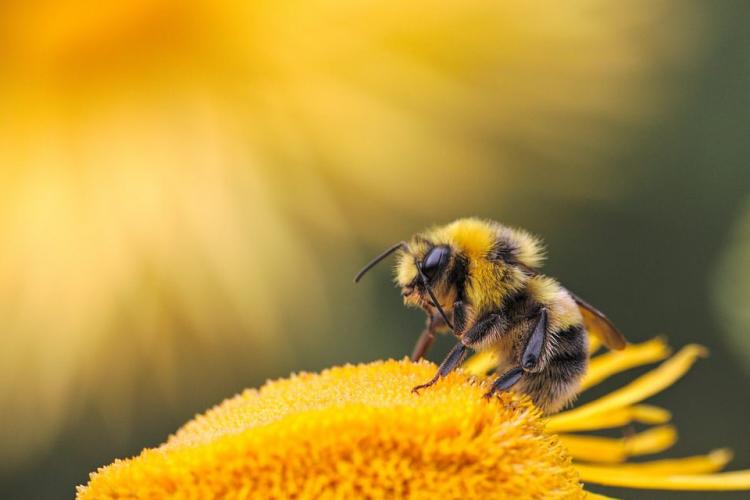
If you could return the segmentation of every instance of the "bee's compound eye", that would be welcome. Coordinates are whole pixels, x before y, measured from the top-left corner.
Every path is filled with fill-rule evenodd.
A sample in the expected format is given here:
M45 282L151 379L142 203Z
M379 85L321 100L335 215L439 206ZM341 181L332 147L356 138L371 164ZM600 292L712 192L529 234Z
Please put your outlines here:
M439 246L430 249L423 259L422 270L427 278L433 278L439 268L443 266L447 263L449 256L449 249L443 246Z

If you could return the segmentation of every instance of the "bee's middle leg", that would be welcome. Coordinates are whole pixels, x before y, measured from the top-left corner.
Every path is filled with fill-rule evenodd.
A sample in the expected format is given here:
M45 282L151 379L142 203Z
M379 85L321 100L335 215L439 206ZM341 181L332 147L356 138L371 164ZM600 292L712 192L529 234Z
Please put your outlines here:
M461 343L458 343L448 354L438 369L437 373L435 375L429 382L413 387L412 392L418 394L419 390L432 386L442 377L446 376L456 368L462 361L465 356L467 347Z
M416 386L411 390L417 394L419 390L432 386L442 377L447 375L460 365L464 358L467 350L469 347L480 342L490 332L497 328L500 321L500 317L494 314L490 314L470 328L462 337L461 341L452 349L441 364L436 374L429 382ZM464 323L463 312L461 308L462 313L461 322Z

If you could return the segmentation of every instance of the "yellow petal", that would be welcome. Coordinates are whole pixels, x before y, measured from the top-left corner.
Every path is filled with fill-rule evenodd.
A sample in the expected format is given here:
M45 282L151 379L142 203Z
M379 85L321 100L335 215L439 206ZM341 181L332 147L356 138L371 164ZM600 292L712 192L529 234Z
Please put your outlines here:
M592 462L611 463L622 462L629 457L660 452L672 446L676 441L677 435L674 427L668 425L652 428L637 434L623 438L612 438L593 436L571 435L560 435L560 441L573 458Z
M604 429L624 426L632 422L638 422L646 424L663 424L671 421L671 413L663 408L649 405L636 405L616 409L608 412L595 415L585 420L575 420L567 419L563 413L559 419L557 414L549 418L546 428L548 432L569 432Z
M664 362L657 368L643 375L627 385L604 396L599 399L571 410L555 415L556 425L561 426L567 426L580 425L595 416L621 408L640 401L649 397L668 387L686 373L698 357L705 356L708 352L701 346L692 344L683 348L675 355Z
M581 391L597 384L615 374L634 367L662 360L670 354L670 350L666 343L660 338L656 338L640 344L630 344L624 349L620 351L610 351L591 360L588 370L581 384Z
M671 490L750 490L750 470L745 470L714 474L676 475L635 474L629 470L621 471L619 466L600 466L576 465L581 477L584 482L613 486L632 488Z
M732 452L728 449L717 449L708 454L676 459L665 459L639 463L625 464L621 464L617 466L617 471L627 472L634 475L646 474L651 475L673 475L702 474L716 472L722 469L732 458ZM576 464L576 466L588 467L590 464Z

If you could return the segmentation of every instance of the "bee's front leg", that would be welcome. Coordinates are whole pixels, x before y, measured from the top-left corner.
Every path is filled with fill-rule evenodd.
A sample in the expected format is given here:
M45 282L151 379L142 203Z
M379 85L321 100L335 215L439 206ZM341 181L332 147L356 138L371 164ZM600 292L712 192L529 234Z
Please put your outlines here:
M411 360L415 362L422 358L432 345L435 339L435 333L441 328L445 326L445 322L440 315L436 315L433 311L426 309L427 317L425 327L421 333L413 349Z

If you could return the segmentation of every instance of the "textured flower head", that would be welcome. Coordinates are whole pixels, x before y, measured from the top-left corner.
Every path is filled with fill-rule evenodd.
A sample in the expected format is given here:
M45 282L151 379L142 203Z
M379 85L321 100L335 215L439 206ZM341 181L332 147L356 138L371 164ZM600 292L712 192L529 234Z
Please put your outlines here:
M259 390L249 390L188 423L158 449L145 451L133 460L117 462L94 476L89 486L79 492L80 499L191 497L213 497L223 492L242 497L288 497L315 498L325 494L341 496L452 498L506 495L513 498L524 495L570 498L583 497L577 473L556 437L546 434L538 411L527 399L508 393L488 404L481 397L483 388L466 382L465 376L451 375L438 388L419 397L406 390L434 370L433 364L389 361L356 366L335 367L320 374L304 374L269 383Z
M364 497L461 498L581 498L587 495L580 481L619 486L670 489L750 489L750 470L712 475L732 457L727 450L717 450L705 456L624 465L628 457L660 452L675 443L676 431L668 425L669 411L636 403L674 383L705 350L697 346L688 346L655 370L595 401L544 420L525 396L506 392L487 402L482 398L484 381L466 372L482 371L488 359L475 358L462 373L453 373L419 397L408 389L432 373L435 367L426 362L390 361L332 368L319 374L301 374L241 393L188 423L159 448L145 450L136 458L115 462L93 474L88 485L78 489L78 499L189 498L277 498ZM593 358L584 389L624 369L665 358L669 352L664 342L656 340ZM616 427L635 422L659 425L629 437L618 439L565 433Z

